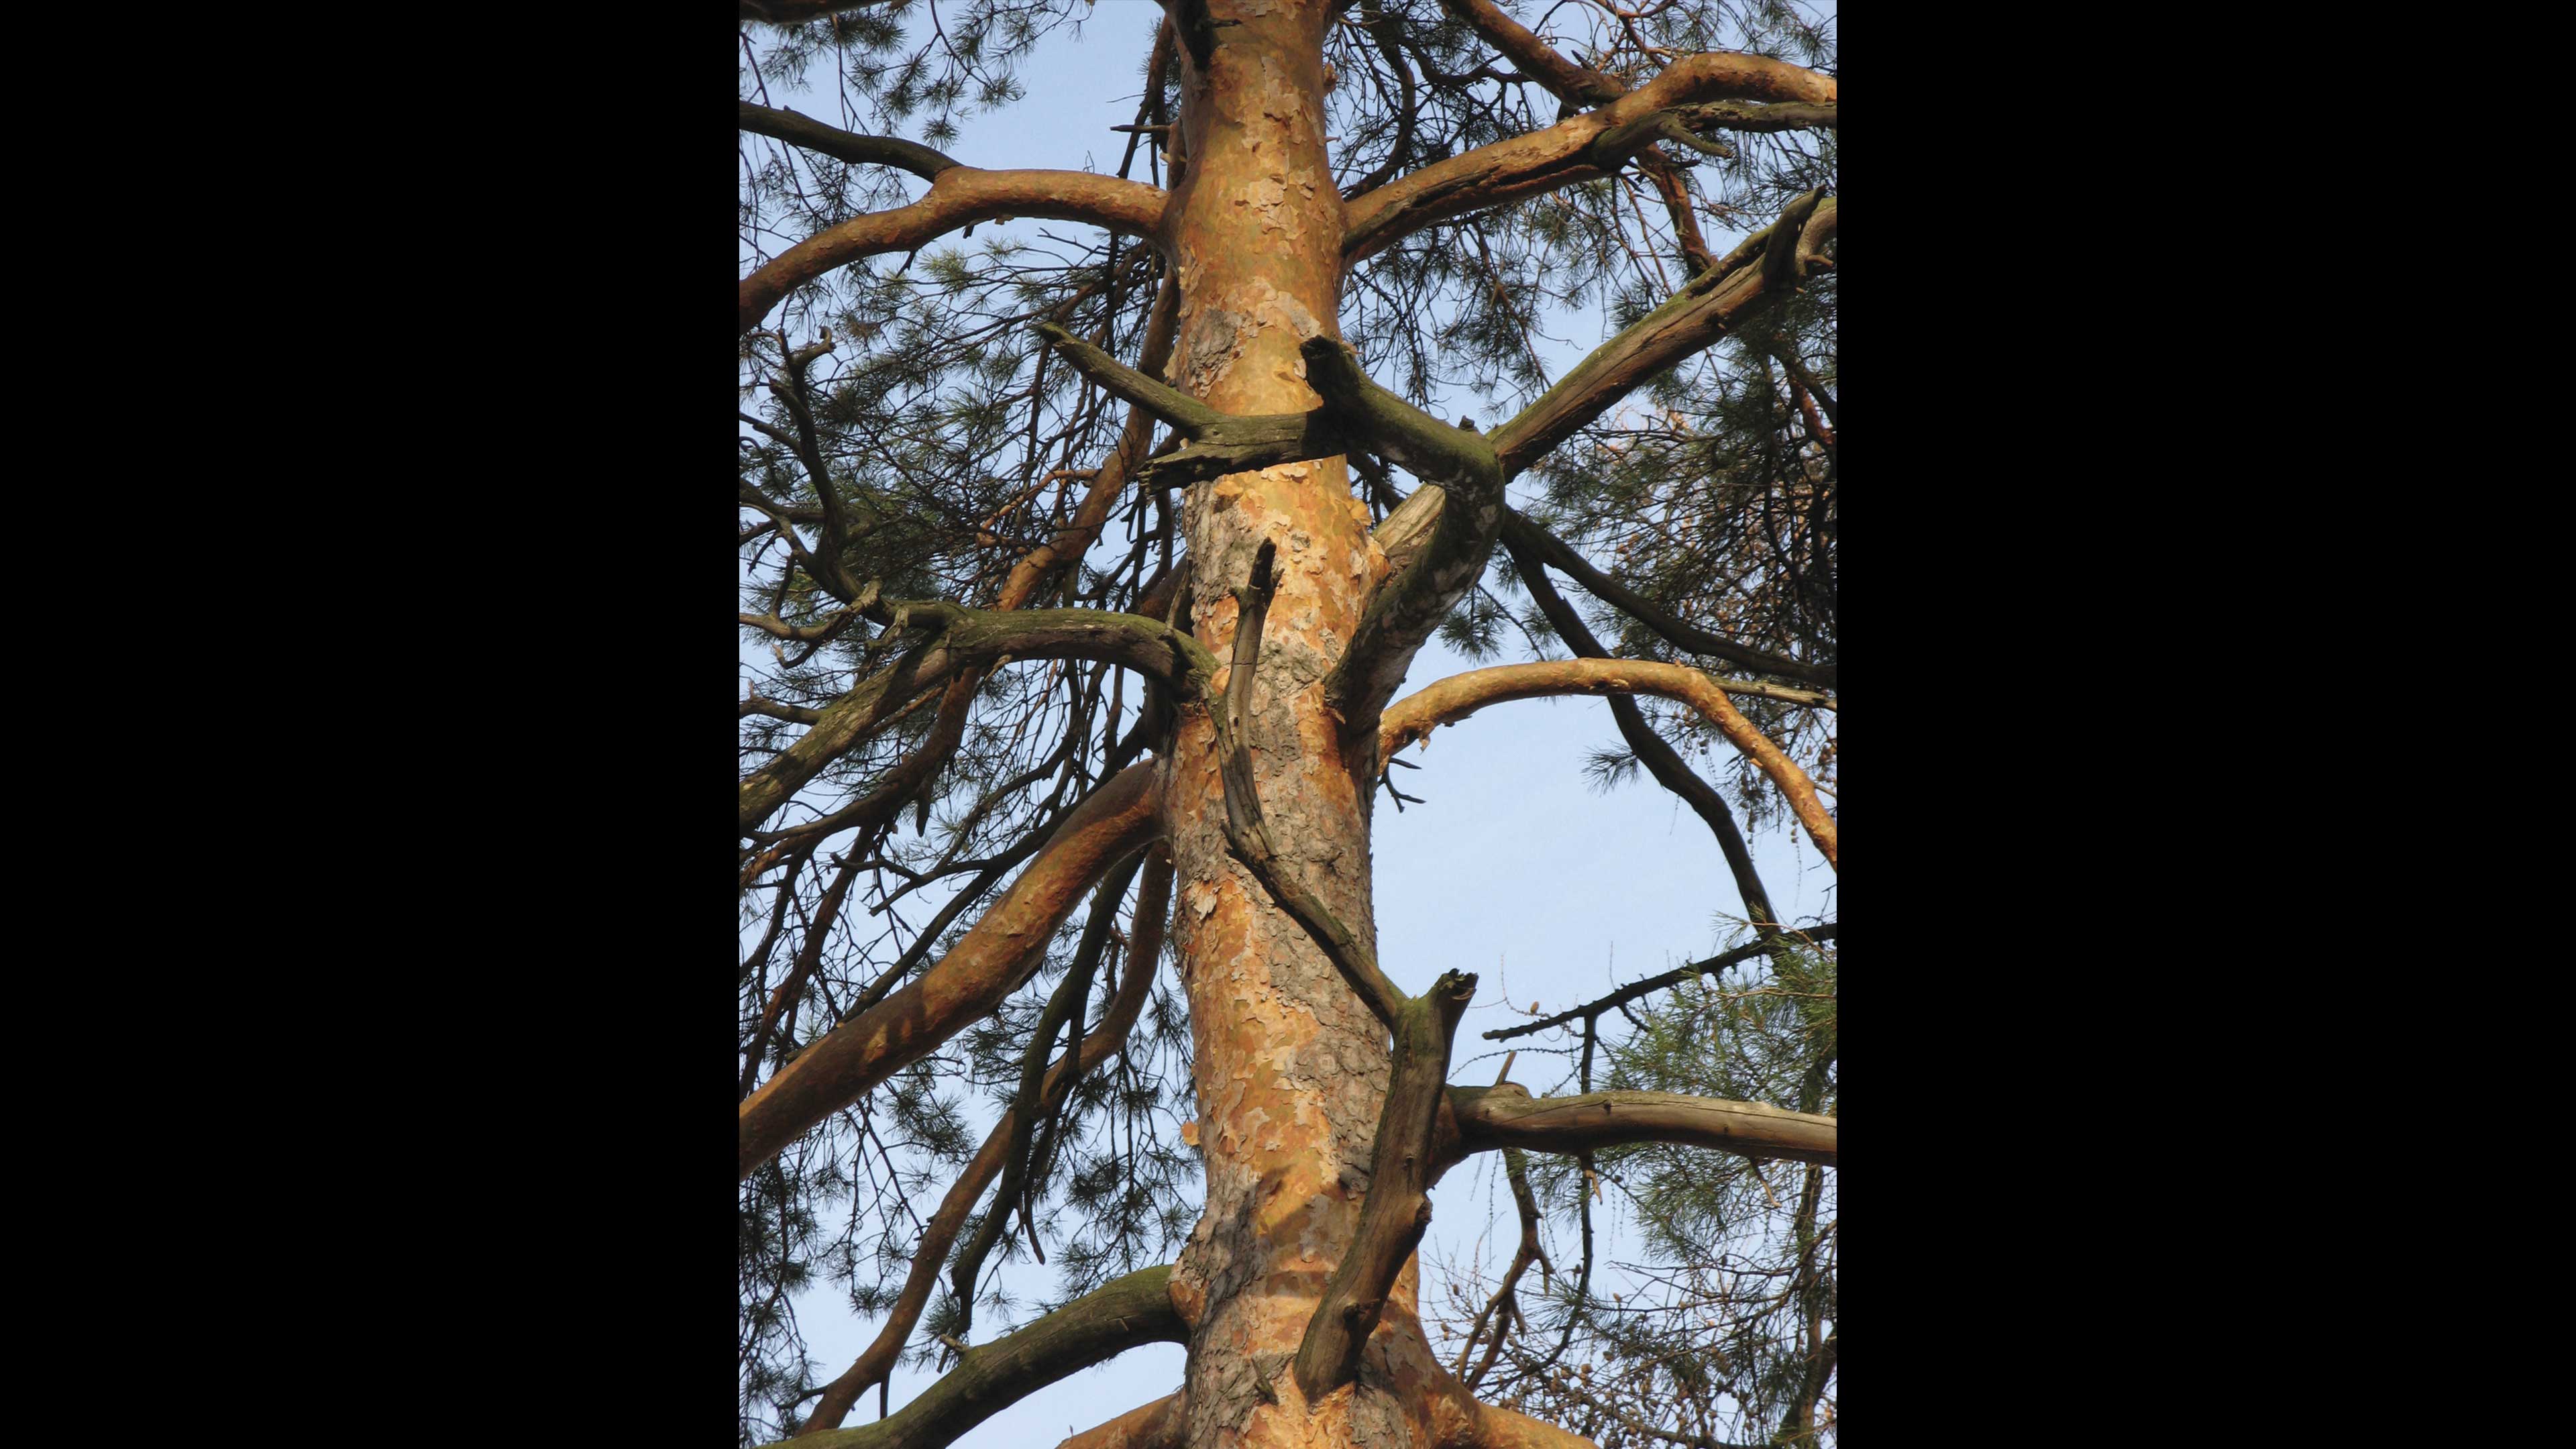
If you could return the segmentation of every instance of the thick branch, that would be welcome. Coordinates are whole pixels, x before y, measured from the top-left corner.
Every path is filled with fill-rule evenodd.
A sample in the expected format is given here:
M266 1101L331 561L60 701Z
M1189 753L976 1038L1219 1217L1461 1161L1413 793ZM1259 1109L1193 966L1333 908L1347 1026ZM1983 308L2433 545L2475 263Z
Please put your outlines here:
M1775 941L1766 935L1763 939L1623 987L1602 998L1548 1018L1516 1027L1483 1033L1487 1040L1504 1040L1527 1035L1602 1014L1625 1003L1771 951ZM1801 940L1817 943L1837 939L1838 924L1793 929L1789 934Z
M885 1381L937 1283L943 1262L978 1200L1001 1170L1019 1125L1021 1107L1008 1109L949 1190L917 1243L905 1283L878 1334L845 1373L828 1386L800 1433L810 1434L837 1427L866 1390ZM1103 1020L1084 1036L1076 1060L1051 1064L1030 1115L1041 1118L1055 1111L1074 1085L1125 1044L1156 975L1168 919L1174 871L1167 853L1160 846L1150 849L1136 908L1124 977Z
M1701 707L1708 690L1767 698L1800 705L1835 710L1837 701L1825 694L1762 683L1716 678L1679 664L1621 659L1578 659L1510 665L1471 671L1439 680L1387 709L1379 722L1382 760L1444 725L1451 725L1491 705L1516 700L1571 695L1652 694Z
M1476 976L1446 971L1424 996L1402 1000L1394 1022L1395 1052L1390 1086L1378 1126L1370 1182L1358 1225L1309 1322L1293 1365L1297 1384L1311 1405L1354 1378L1363 1347L1377 1323L1396 1278L1432 1218L1427 1190L1434 1176L1434 1141L1445 1100L1445 1080L1456 1024L1473 995Z
M1020 216L1088 223L1119 232L1151 237L1158 233L1168 193L1143 183L1069 170L985 170L959 165L938 172L925 196L907 206L861 215L827 229L788 249L743 279L738 285L738 332L751 332L793 288L869 256L918 248L951 231L985 221Z
M1471 1443L1474 1449L1597 1449L1592 1441L1556 1425L1499 1405L1479 1404Z
M1455 722L1490 704L1521 699L1576 694L1599 695L1653 694L1687 704L1752 760L1779 789L1820 850L1838 869L1836 823L1824 810L1810 777L1756 729L1727 698L1730 687L1748 693L1771 693L1803 703L1819 703L1823 696L1756 685L1723 684L1696 670L1668 663L1595 658L1531 663L1472 671L1435 682L1383 716L1380 725L1381 759L1443 724Z
M1333 411L1326 407L1299 414L1228 415L1126 364L1051 323L1041 322L1035 325L1067 362L1105 390L1160 418L1186 441L1181 449L1152 459L1135 474L1147 487L1168 488L1268 466L1335 456L1347 451Z
M1545 128L1436 162L1348 202L1342 252L1354 263L1413 233L1443 220L1613 174L1629 155L1659 138L1660 124L1625 133L1618 144L1603 146L1603 140L1662 111L1728 99L1800 102L1827 109L1839 100L1836 80L1774 60L1728 53L1687 56L1644 85L1595 110ZM1830 111L1816 110L1799 117L1804 124L1829 124ZM1707 124L1728 125L1727 108L1709 107ZM1697 111L1683 113L1686 120L1701 119Z
M999 1340L967 1349L954 1369L895 1414L870 1425L807 1436L798 1442L813 1449L943 1449L989 1417L1029 1394L1134 1347L1153 1342L1186 1342L1186 1329L1168 1297L1169 1265L1146 1269L1114 1281Z
M1307 382L1338 417L1351 438L1379 455L1404 465L1418 476L1450 490L1498 494L1503 480L1493 445L1473 429L1448 426L1371 381L1361 372L1349 347L1334 339L1317 335L1299 345Z
M1183 1449L1187 1431L1186 1398L1184 1391L1178 1391L1063 1440L1057 1449Z
M1329 339L1313 338L1301 345L1308 381L1345 422L1346 430L1376 454L1407 467L1446 499L1422 547L1373 591L1342 655L1325 684L1323 703L1352 733L1369 729L1375 712L1399 684L1415 652L1481 572L1500 518L1506 474L1493 444L1473 429L1445 425L1364 378L1345 347Z
M1533 1098L1517 1083L1493 1087L1447 1087L1458 1136L1441 1144L1440 1166L1444 1168L1474 1153L1509 1148L1569 1154L1636 1142L1665 1142L1716 1148L1758 1158L1775 1158L1837 1166L1837 1118L1757 1104L1658 1092L1610 1091L1567 1097Z
M1443 9L1467 23L1484 40L1512 62L1519 71L1534 78L1569 105L1596 105L1614 100L1626 92L1626 87L1614 78L1572 62L1490 0L1441 0Z
M746 1177L797 1138L997 1006L1034 971L1052 934L1102 872L1152 838L1158 826L1149 766L1130 766L1073 811L1005 897L988 911L951 953L882 1002L838 1026L791 1061L739 1107L739 1173Z
M1715 266L1697 275L1661 306L1589 354L1544 395L1497 431L1493 441L1509 478L1547 454L1637 386L1718 340L1765 302L1776 299L1784 289L1767 267L1751 264L1776 248L1796 248L1804 224L1819 208L1821 188L1794 201L1778 222L1749 238Z
M791 110L765 107L739 100L738 129L769 137L852 164L872 164L896 167L930 179L963 164L929 147L900 138L857 135Z
M1600 415L1635 387L1715 341L1777 291L1768 289L1762 268L1752 265L1773 235L1796 236L1798 228L1774 226L1741 245L1727 260L1703 271L1663 306L1593 351L1554 387L1491 435L1502 478L1509 479ZM1399 684L1414 652L1482 571L1505 509L1499 491L1452 500L1443 486L1432 517L1412 523L1427 536L1412 560L1378 587L1346 653L1328 683L1325 702L1353 732L1373 728L1374 713ZM1772 658L1757 651L1738 650L1726 657ZM1430 480L1416 500L1446 480ZM1797 205L1812 211L1814 192Z

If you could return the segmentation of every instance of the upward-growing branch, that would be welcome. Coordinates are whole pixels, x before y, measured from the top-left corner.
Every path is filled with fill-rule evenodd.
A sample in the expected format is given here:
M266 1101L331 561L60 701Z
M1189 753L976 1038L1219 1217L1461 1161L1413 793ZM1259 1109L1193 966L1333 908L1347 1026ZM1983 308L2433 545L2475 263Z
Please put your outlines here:
M953 230L1002 217L1029 217L1082 222L1129 234L1152 237L1159 230L1168 193L1143 183L1072 170L986 170L960 165L938 171L926 195L906 206L864 214L821 231L771 260L738 283L738 329L749 333L794 288L868 256L918 248Z
M1760 57L1723 52L1684 57L1648 82L1596 109L1547 127L1436 162L1353 199L1346 208L1345 259L1354 263L1440 221L1613 174L1626 159L1667 134L1656 114L1669 111L1680 124L1777 131L1794 125L1835 126L1839 84L1831 77ZM1777 117L1753 108L1704 106L1726 99L1799 103L1802 109Z
M1062 823L1049 843L1002 901L990 909L947 956L885 1000L831 1030L778 1072L738 1109L739 1170L746 1177L800 1136L997 1006L1037 968L1048 940L1100 874L1152 838L1158 827L1149 767L1138 764L1106 784Z
M1456 1024L1472 998L1478 977L1449 970L1423 996L1399 999L1394 1025L1394 1058L1389 1091L1379 1120L1368 1193L1354 1235L1310 1319L1294 1361L1295 1380L1309 1405L1354 1379L1361 1354L1404 1263L1414 1252L1433 1215L1427 1192L1435 1173L1434 1144Z
M892 1416L869 1425L814 1434L798 1439L799 1449L943 1449L995 1413L1035 1391L1133 1347L1152 1342L1186 1342L1187 1329L1169 1299L1170 1266L1156 1266L1119 1278L1001 1339L966 1350L956 1367Z

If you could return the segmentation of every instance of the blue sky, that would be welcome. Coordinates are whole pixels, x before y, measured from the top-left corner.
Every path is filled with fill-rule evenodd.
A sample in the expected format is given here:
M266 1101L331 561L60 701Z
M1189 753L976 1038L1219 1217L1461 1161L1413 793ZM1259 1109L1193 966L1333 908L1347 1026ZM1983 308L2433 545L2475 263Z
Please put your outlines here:
M1461 1029L1452 1082L1490 1084L1501 1052L1480 1033L1519 1022L1533 1000L1551 1013L1724 946L1739 902L1711 832L1680 801L1643 776L1603 796L1590 790L1582 766L1597 751L1623 748L1605 701L1581 698L1499 704L1405 753L1424 768L1398 772L1405 793L1427 799L1400 812L1381 798L1374 834L1380 958L1400 986L1419 991L1445 968L1479 973L1479 994ZM961 137L941 148L971 166L1115 170L1126 139L1107 128L1134 120L1140 62L1160 10L1151 0L1101 0L1081 37L1051 35L1020 71L1028 97L997 115L961 121ZM1171 1391L1182 1381L1184 1352L1174 1344L1141 1348L1019 1401L958 1441L966 1449L1047 1444ZM1492 1155L1459 1167L1433 1191L1435 1216L1423 1246L1425 1313L1441 1290L1438 1263L1482 1259L1489 1274L1508 1261L1518 1230ZM1750 841L1761 876L1785 920L1833 919L1833 873L1793 829L1771 828ZM823 1379L843 1371L877 1331L828 1284L798 1298L798 1317ZM1548 327L1577 346L1540 345L1553 377L1604 334L1597 318L1553 318ZM1433 641L1418 657L1398 698L1438 679L1480 666ZM819 95L770 86L771 102L838 123L829 69L818 67ZM1544 1093L1565 1069L1531 1052L1544 1038L1526 1039L1513 1079ZM1605 1207L1602 1257L1635 1256L1614 1195ZM1048 1270L1024 1264L1008 1269L1014 1289L1032 1300L1052 1289ZM932 1376L899 1367L891 1401L899 1408ZM1010 230L1034 242L1038 225L1069 232L1072 224L1018 222ZM746 667L770 665L764 645L744 644ZM1482 410L1465 396L1440 400L1451 414ZM1739 238L1712 229L1709 242L1721 254ZM979 1316L979 1341L1005 1326ZM1570 1243L1550 1255L1570 1267L1577 1253ZM849 1422L874 1418L871 1394ZM1698 763L1712 777L1723 761Z

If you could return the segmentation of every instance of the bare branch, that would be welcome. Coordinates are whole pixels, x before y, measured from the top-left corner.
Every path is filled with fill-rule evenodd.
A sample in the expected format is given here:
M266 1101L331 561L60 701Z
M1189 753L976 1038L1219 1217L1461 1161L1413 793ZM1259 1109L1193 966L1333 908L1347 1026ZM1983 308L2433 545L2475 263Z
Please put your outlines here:
M1607 701L1621 736L1658 783L1687 803L1713 832L1745 910L1758 931L1768 933L1778 920L1732 812L1716 789L1690 769L1668 742L1649 726L1633 699L1613 694ZM1518 546L1510 546L1524 586L1552 628L1578 656L1604 658L1608 656L1579 615L1559 595L1545 574Z
M1631 984L1585 1005L1536 1022L1483 1033L1485 1040L1502 1040L1520 1037L1599 1015L1625 1003L1774 950L1774 939L1767 934L1763 939ZM1787 936L1816 944L1838 938L1838 924L1789 929Z
M1457 216L1613 174L1628 156L1658 138L1658 126L1625 133L1621 144L1595 150L1606 138L1661 111L1730 99L1809 103L1823 109L1839 100L1835 79L1777 61L1728 53L1709 53L1682 58L1649 82L1590 113L1433 163L1350 201L1342 250L1347 262L1358 261L1423 228ZM1824 124L1830 114L1820 109L1800 116L1806 124ZM1707 124L1726 125L1727 113L1712 107ZM1680 112L1683 119L1698 119L1700 112Z
M1474 1153L1511 1147L1569 1155L1633 1142L1666 1142L1717 1148L1750 1156L1837 1166L1837 1118L1765 1105L1658 1092L1606 1091L1567 1097L1535 1098L1517 1083L1488 1088L1450 1087L1447 1091L1459 1136L1440 1153L1444 1168Z
M1595 597L1644 623L1676 648L1725 660L1738 666L1830 687L1837 683L1838 671L1834 666L1814 665L1750 648L1693 626L1597 569L1563 541L1514 510L1508 510L1501 526L1501 538L1521 561L1525 576L1538 560L1564 573Z
M765 107L739 100L738 129L769 137L852 164L870 164L897 167L928 179L963 164L929 147L900 138L859 135L832 126L792 110Z
M797 1442L812 1449L943 1449L989 1417L1041 1388L1147 1342L1186 1342L1187 1329L1168 1298L1169 1265L1145 1269L1116 1280L1001 1339L966 1349L956 1367L895 1414L870 1425L803 1436Z
M1617 99L1628 89L1615 78L1572 62L1490 0L1441 0L1442 8L1468 24L1481 38L1569 105L1596 105Z
M1779 789L1820 850L1838 868L1838 825L1824 810L1811 779L1727 700L1728 688L1699 671L1672 664L1612 659L1580 659L1505 666L1473 671L1435 682L1380 719L1381 758L1445 723L1452 723L1490 704L1512 700L1571 694L1612 695L1648 693L1688 704L1758 766ZM1823 697L1785 690L1777 691L1803 703L1819 702ZM1743 685L1742 692L1761 693L1777 687Z
M925 196L906 206L858 216L816 234L762 265L738 284L738 331L751 332L793 288L869 256L918 248L955 229L1004 217L1029 217L1080 222L1148 238L1158 233L1168 193L1144 183L1082 172L1054 170L987 170L959 165L938 172Z
M1698 705L1710 689L1829 710L1837 709L1836 699L1822 693L1757 682L1715 678L1680 664L1624 659L1576 659L1511 665L1471 671L1439 680L1385 710L1380 719L1381 758L1387 757L1445 725L1451 725L1491 705L1516 700L1570 695L1649 694Z
M738 827L749 834L827 764L883 722L895 705L1008 657L1085 659L1116 664L1170 685L1183 698L1195 698L1214 669L1214 657L1190 635L1162 621L1097 609L981 610L935 601L873 602L866 612L896 632L917 627L929 630L929 641L824 710L820 720L778 755L743 780L738 788ZM769 840L807 832L810 826L755 837ZM971 682L959 681L971 695Z

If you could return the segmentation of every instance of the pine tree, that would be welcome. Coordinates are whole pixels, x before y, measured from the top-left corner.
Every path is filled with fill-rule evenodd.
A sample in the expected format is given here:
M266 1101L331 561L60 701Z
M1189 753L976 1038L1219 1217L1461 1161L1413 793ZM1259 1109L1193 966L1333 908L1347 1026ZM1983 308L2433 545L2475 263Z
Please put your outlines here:
M1816 1443L1834 1439L1835 928L1775 913L1744 836L1789 828L1835 863L1836 107L1832 21L1778 0L1546 8L1484 0L1178 0L1136 14L1137 97L1113 173L975 168L941 149L1009 130L1029 55L1056 28L1128 24L1073 0L742 1L738 546L748 695L741 703L739 1373L742 1442L792 1430L823 1444L943 1446L1019 1395L1141 1342L1190 1345L1184 1388L1069 1441L1081 1445ZM1705 821L1727 862L1742 941L1723 955L1490 1037L1566 1049L1571 1091L1448 1082L1472 975L1375 957L1369 824L1380 793L1402 808L1399 749L1504 700L1606 695L1626 748L1590 762L1603 785L1648 775ZM1508 1277L1425 1299L1416 1253L1441 1173L1483 1152L1505 1161L1525 1232ZM883 1323L859 1361L813 1376L793 1302L819 1280ZM1593 1212L1615 1190L1664 1269L1634 1304L1599 1290ZM946 1372L878 1423L844 1424L901 1359ZM1433 636L1495 664L1395 696ZM1002 1265L1043 1259L1058 1291L1018 1314ZM772 93L832 97L826 121ZM1596 337L1569 367L1549 339Z

